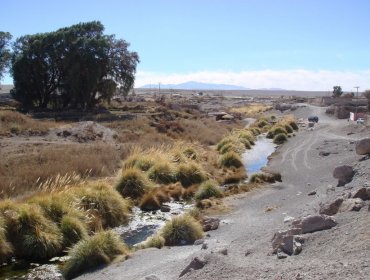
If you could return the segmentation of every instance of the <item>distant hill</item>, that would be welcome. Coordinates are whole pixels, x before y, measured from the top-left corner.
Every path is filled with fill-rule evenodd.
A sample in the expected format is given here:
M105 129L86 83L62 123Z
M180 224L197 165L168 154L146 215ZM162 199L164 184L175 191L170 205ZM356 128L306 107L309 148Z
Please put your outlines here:
M222 84L204 83L192 81L191 81L179 84L162 84L160 85L162 89L172 89L191 90L248 90L248 88L243 87L234 85ZM146 85L142 87L140 88L151 88L155 86L153 85ZM159 85L155 85L156 88Z

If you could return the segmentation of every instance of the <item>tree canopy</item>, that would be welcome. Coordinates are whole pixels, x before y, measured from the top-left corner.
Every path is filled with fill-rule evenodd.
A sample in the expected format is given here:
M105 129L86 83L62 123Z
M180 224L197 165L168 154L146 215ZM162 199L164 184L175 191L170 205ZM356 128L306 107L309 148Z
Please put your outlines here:
M340 97L343 93L341 86L333 86L333 97Z
M5 71L9 65L11 54L9 47L9 43L12 37L10 33L0 31L0 82L3 77Z
M134 84L136 68L139 58L136 52L128 51L129 43L121 39L116 39L114 35L104 35L104 26L98 21L81 23L52 32L25 36L18 38L14 44L11 64L11 71L14 81L13 96L22 103L25 108L52 108L56 109L71 108L92 108L101 100L110 100L116 91L126 95Z

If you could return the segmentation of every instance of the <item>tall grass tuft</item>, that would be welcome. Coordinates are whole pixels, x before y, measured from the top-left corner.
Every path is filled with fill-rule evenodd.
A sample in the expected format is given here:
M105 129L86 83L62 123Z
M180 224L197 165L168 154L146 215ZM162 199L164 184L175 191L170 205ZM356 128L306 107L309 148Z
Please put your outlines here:
M97 184L92 184L81 187L77 187L70 189L67 195L70 196L73 206L85 212L92 217L93 220L97 218L100 221L103 228L113 227L125 224L128 222L130 209L128 202L115 190L111 187L102 183L95 183Z
M7 240L6 235L6 227L4 218L0 216L0 261L1 263L5 261L12 255L13 251L13 249L11 245Z
M219 164L220 166L229 168L232 167L238 168L242 166L243 165L240 157L237 153L233 152L228 152L224 154L219 158Z
M41 207L47 218L51 220L56 223L60 223L60 222L64 215L68 213L70 209L69 205L63 200L62 200L60 195L47 195L43 194L45 195L36 196L32 198L28 201L28 203L33 204L35 204Z
M111 231L102 231L88 238L84 239L79 242L70 250L68 254L70 258L65 264L63 268L63 273L66 278L70 279L75 277L82 273L101 265L105 265L110 263L117 257L121 255L128 256L129 251L125 244L121 241L119 237Z
M39 206L33 204L9 205L5 211L4 215L7 223L8 237L14 247L15 256L31 259L46 259L55 256L61 252L62 248L62 235L59 229L55 223L45 217Z
M167 184L172 183L176 181L175 175L174 168L169 162L164 161L160 161L153 165L148 171L148 175L149 179L157 183Z
M153 187L151 183L147 178L145 174L140 170L136 168L130 168L123 171L115 188L121 195L125 197L129 197L135 199L139 198L147 192Z
M287 141L287 135L283 133L280 133L276 135L273 140L273 143L278 145L281 144L282 144Z
M166 222L165 226L161 229L161 234L165 240L165 244L170 246L175 245L180 245L193 244L195 240L202 238L204 234L201 224L196 220L189 215L185 214L178 216L174 217L169 221Z
M207 176L206 176L204 171L203 170L199 165L194 162L190 162L188 163L184 163L179 165L176 172L176 179L181 182L182 186L186 188L194 184L198 184L206 180Z
M147 238L144 242L140 243L137 247L140 249L151 248L156 248L161 249L165 244L165 240L161 235L157 234L152 236L151 236Z
M78 218L71 215L67 215L62 218L60 225L61 232L63 236L63 246L65 247L69 247L72 245L85 238L87 238L88 234L87 226L79 219Z
M205 181L207 182L202 183L199 188L197 192L195 194L195 198L196 200L200 200L209 198L214 197L218 198L223 196L221 189L217 186L215 182L209 181Z

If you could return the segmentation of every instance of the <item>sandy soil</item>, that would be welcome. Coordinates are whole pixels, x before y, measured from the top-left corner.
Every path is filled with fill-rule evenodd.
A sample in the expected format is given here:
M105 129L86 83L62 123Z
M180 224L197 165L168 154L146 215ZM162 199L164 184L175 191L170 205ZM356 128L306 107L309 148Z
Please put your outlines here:
M325 116L323 108L309 106L295 111L296 116L304 118L314 114L320 116L320 121L312 131L304 128L286 144L280 147L270 163L269 168L282 174L283 182L274 184L247 194L231 197L225 201L235 209L230 213L220 216L222 221L218 230L210 232L205 241L208 245L208 249L203 250L201 245L142 250L135 253L130 259L84 275L77 279L178 279L181 272L195 257L206 258L207 264L201 269L192 271L184 275L180 279L370 279L370 218L367 205L359 212L346 212L335 215L338 225L332 229L305 235L305 242L301 254L283 259L277 259L276 255L271 254L271 238L278 229L289 229L289 223L284 223L284 217L289 216L296 218L318 213L319 203L331 200L342 193L361 186L368 182L369 176L370 160L358 161L362 158L354 152L355 141L369 135L369 129ZM344 164L353 165L357 172L352 182L344 187L336 187L337 181L331 176L335 167ZM327 157L320 156L320 151L331 152ZM218 253L222 249L227 249L227 255ZM307 195L313 190L317 191L316 195ZM273 211L265 211L269 206Z

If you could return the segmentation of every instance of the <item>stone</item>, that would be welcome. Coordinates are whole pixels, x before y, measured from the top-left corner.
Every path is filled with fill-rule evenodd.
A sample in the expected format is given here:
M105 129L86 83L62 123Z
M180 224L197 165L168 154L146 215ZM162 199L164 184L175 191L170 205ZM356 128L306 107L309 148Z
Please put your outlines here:
M201 258L195 257L185 269L180 273L179 277L181 277L186 274L194 270L198 270L203 268L207 263L207 261L206 260Z
M206 240L202 238L202 239L195 240L194 245L200 245L204 243L205 241Z
M292 255L293 253L293 248L294 236L292 235L286 235L285 237L284 235L282 242L279 247L283 252L289 255Z
M300 228L292 228L292 229L281 231L276 232L273 237L271 241L272 243L273 253L276 254L278 250L280 250L282 246L282 244L286 241L288 241L289 240L284 238L289 238L289 236L298 235L296 234L301 234L302 232Z
M225 248L220 250L217 252L223 255L228 255L228 251L227 248Z
M370 188L366 187L363 187L358 190L357 190L353 196L353 198L359 198L363 200L364 201L370 200Z
M357 155L363 155L370 154L370 138L366 138L361 140L360 140L356 142L356 147L355 147Z
M349 198L351 199L344 200L339 209L339 212L357 211L360 211L363 206L365 206L365 204L363 200L359 198Z
M330 155L330 152L324 151L320 151L319 154L320 156L324 156L325 157Z
M316 195L317 193L317 191L315 190L310 192L309 191L308 196Z
M342 198L338 198L331 202L327 203L320 206L319 214L322 214L332 216L338 213L339 208L343 202L345 200Z
M163 204L162 203L160 210L163 212L170 212L171 209L169 205Z
M208 244L207 243L203 243L201 249L205 250L208 249Z
M205 232L218 229L220 223L220 219L216 218L206 217L208 218L204 218L202 223L203 229L204 233Z
M310 215L308 216L303 218L300 222L300 227L302 231L303 234L308 233L329 229L337 225L337 223L331 216L325 215Z
M352 166L344 165L343 166L339 166L334 169L333 176L334 178L338 179L338 185L336 186L343 186L348 183L351 182L353 177L355 173Z
M297 255L302 252L302 243L298 242L299 241L294 240L293 245L293 255Z
M280 259L284 259L288 257L289 256L285 253L281 251L278 251L277 254L277 258Z
M152 275L145 276L144 280L160 280L160 278L155 275L151 274Z

